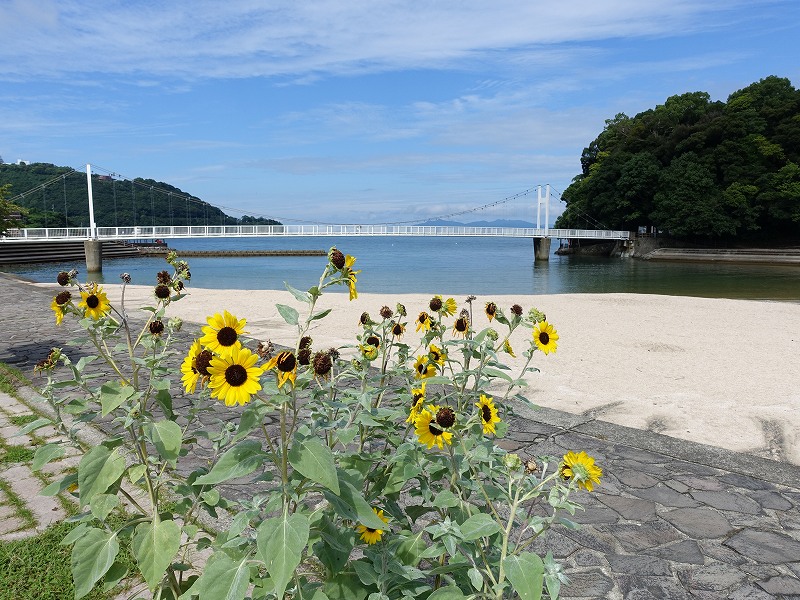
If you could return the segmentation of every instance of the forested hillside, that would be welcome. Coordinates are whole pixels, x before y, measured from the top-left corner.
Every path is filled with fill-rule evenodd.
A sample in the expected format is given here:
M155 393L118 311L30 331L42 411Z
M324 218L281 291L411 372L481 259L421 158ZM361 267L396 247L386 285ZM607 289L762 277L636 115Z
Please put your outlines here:
M227 215L219 209L198 198L164 182L139 178L129 181L101 175L93 175L93 193L95 221L98 226L135 225L230 225L242 222L262 224L280 224L275 220L245 216L239 219ZM29 165L0 164L0 186L10 184L8 197L26 210L23 220L23 227L89 226L89 216L86 172L47 163L33 163Z
M766 244L800 242L800 93L787 79L770 76L730 95L726 102L712 102L706 92L694 92L668 98L664 104L631 117L621 114L606 122L605 130L584 150L581 159L582 171L561 196L568 206L555 227L584 227L596 221L610 228L635 231L641 226L655 228L673 236L700 242L735 241Z

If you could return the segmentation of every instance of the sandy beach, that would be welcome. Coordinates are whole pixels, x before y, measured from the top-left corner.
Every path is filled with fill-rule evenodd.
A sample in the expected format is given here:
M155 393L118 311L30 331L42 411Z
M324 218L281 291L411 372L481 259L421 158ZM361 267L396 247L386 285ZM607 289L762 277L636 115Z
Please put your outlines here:
M547 355L537 352L532 363L542 372L528 374L526 396L538 405L733 450L800 464L800 304L793 303L631 294L572 294L564 295L479 297L474 303L476 330L490 325L482 309L490 299L507 312L511 304L520 304L525 311L534 306L545 313L560 335L557 353ZM294 347L297 328L286 324L274 304L292 305L304 315L304 306L286 291L189 289L186 298L169 306L168 315L184 318L187 329L205 322L207 316L226 310L247 321L247 330L252 337ZM362 311L377 319L380 308L402 302L407 308L409 325L404 341L413 347L419 340L413 321L420 310L425 310L432 295L419 294L399 295L361 294L351 303L345 293L324 293L316 308L334 310L328 317L311 325L315 349L354 344ZM530 329L519 328L510 339L518 357L506 363L519 370L525 361L520 355L529 343ZM152 301L152 287L128 286L125 299L129 310ZM120 286L104 286L113 303L119 300ZM464 297L455 296L460 308L466 306Z

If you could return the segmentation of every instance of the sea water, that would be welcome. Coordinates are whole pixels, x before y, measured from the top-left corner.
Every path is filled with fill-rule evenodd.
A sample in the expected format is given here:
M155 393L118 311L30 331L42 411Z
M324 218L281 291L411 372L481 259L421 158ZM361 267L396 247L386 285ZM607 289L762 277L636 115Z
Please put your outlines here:
M602 293L619 292L800 301L800 266L645 261L627 258L595 258L555 255L559 241L554 240L549 261L534 261L533 240L522 238L456 237L284 237L276 238L166 239L171 248L201 250L328 250L332 245L357 258L354 268L360 269L357 288L361 292L388 293L415 292L446 295L541 294ZM224 289L285 289L285 281L298 289L307 289L317 283L326 261L325 256L187 257L191 270L190 287ZM102 275L92 274L92 278L102 283L117 283L120 273L128 272L135 284L155 285L157 272L168 267L163 258L157 257L104 259ZM58 271L76 268L86 277L84 261L73 263L58 263L0 266L0 270L17 274L35 281L54 281Z

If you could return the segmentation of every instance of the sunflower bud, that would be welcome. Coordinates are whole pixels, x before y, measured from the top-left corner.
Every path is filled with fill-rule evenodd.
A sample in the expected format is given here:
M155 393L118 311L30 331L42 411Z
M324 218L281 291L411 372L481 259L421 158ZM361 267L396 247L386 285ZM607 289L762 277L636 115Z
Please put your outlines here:
M160 284L167 285L171 283L172 279L169 273L165 270L158 272L157 275L157 282Z
M180 317L174 317L169 319L168 323L168 327L169 327L171 331L178 332L182 329L183 321Z
M505 467L511 471L517 470L522 467L522 461L518 454L513 453L509 453L503 456L503 463Z
M499 333L494 329L492 328L488 328L486 332L486 337L493 341L497 341L499 338Z
M125 284L130 284L132 280L132 279L131 275L129 273L125 272L126 273L121 273L120 276L121 281Z
M396 312L401 316L407 316L407 312L405 307L402 303L397 303L396 308Z
M387 306L383 306L380 310L380 314L383 319L389 319L393 316L393 312L392 309Z
M542 312L535 308L531 308L528 313L529 320L533 323L537 323L542 322L546 320L546 315Z
M317 352L313 357L313 365L314 373L318 376L326 376L331 371L333 362L330 353L326 352Z
M522 315L523 311L522 307L518 304L513 304L510 310L513 314L518 317Z

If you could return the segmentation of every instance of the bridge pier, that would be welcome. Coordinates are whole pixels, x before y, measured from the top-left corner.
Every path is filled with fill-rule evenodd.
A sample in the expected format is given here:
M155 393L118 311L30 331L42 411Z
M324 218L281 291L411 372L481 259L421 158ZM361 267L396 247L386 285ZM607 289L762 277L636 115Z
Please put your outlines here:
M533 239L534 245L534 257L535 261L549 261L550 250L551 246L551 238L539 238L537 237Z
M87 268L87 272L92 273L98 273L102 272L102 241L98 239L90 239L84 241L84 248Z

